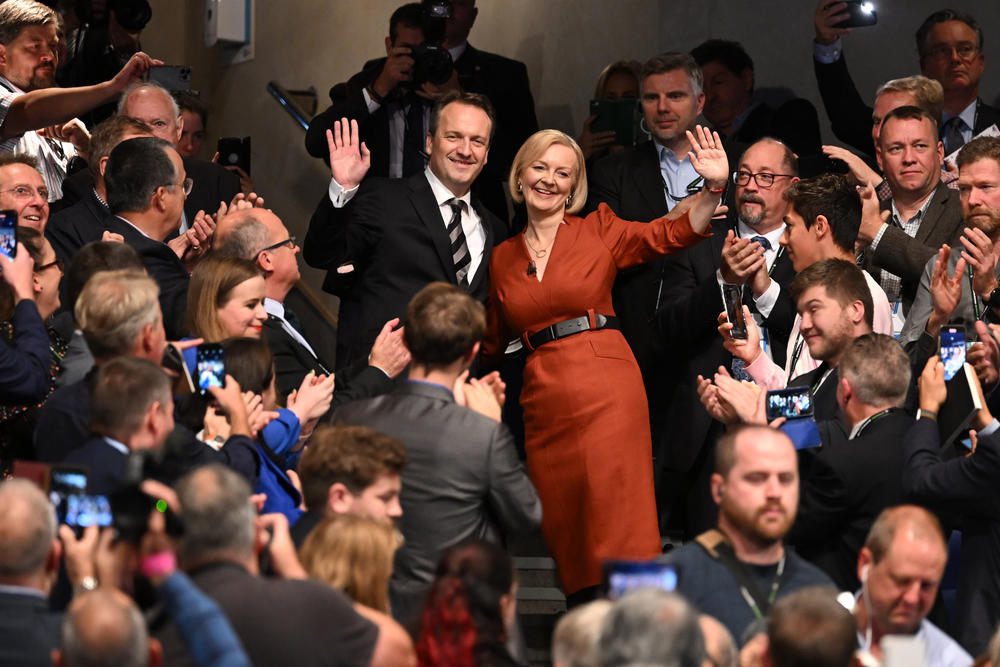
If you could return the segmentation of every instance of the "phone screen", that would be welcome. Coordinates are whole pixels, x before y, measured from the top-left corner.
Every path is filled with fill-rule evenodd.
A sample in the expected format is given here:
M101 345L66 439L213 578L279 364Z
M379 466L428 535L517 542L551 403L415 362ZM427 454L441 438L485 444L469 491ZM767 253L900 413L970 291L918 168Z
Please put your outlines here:
M742 307L742 289L740 285L722 284L723 295L728 321L733 324L730 334L732 338L746 340L748 337L748 333Z
M197 363L196 374L199 393L206 394L209 387L224 387L225 371L222 346L214 343L199 345L197 349Z
M769 391L767 395L767 418L769 422L780 417L788 419L795 419L813 416L812 393L810 387L794 387Z
M0 251L7 257L12 259L16 256L17 246L17 234L16 236L18 215L16 211L10 210L0 210Z
M940 358L944 365L945 381L950 380L961 370L966 360L966 340L964 328L959 327L947 326L941 329L940 340Z
M676 590L678 579L676 566L669 564L652 561L607 561L604 565L604 591L607 598L611 600L616 600L629 591L638 588L654 587L669 591Z
M49 476L49 493L50 501L56 509L58 520L76 529L81 529L90 525L109 526L112 522L112 510L108 498L102 495L92 495L86 493L88 477L84 469L72 467L52 467Z

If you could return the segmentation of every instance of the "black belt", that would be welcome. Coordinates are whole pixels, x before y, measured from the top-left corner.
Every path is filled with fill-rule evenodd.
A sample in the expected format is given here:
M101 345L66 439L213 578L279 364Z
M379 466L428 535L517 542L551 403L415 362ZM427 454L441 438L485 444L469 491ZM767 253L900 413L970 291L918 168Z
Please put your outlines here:
M594 313L594 323L592 327L589 314L555 323L533 334L524 336L524 340L527 344L529 351L533 351L543 344L588 330L596 330L608 328L613 329L619 329L618 318L614 316L608 316Z

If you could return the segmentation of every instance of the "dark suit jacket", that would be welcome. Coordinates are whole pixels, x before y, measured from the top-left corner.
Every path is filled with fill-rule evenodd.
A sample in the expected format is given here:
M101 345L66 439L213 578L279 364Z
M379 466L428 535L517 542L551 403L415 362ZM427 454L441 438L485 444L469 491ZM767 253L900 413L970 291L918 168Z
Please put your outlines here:
M68 265L78 250L90 242L99 241L107 227L107 218L111 215L105 205L98 200L92 189L73 205L58 212L51 216L45 230L45 235L50 242L57 256Z
M840 58L831 64L824 64L814 59L814 68L820 93L835 136L843 142L856 149L867 156L874 157L874 147L871 139L872 117L873 108L860 96L847 67L843 53ZM973 132L974 136L995 123L1000 122L1000 110L985 104L979 99L978 111Z
M505 184L514 155L526 139L538 129L526 68L523 63L468 46L455 64L462 90L484 94L493 104L496 114L496 122L489 152L489 160L473 187L473 191L486 207L503 220L507 220ZM371 176L384 177L389 176L389 113L385 104L370 115L362 93L364 87L375 81L386 59L381 58L367 62L362 71L352 77L343 88L335 88L340 95L331 94L332 105L312 120L305 139L307 150L311 155L328 161L329 153L324 131L333 128L333 122L345 117L358 120L362 140L366 142L372 154Z
M817 422L822 422L828 420L836 420L843 424L843 418L836 397L836 389L839 382L839 375L837 369L834 369L822 384L815 390L813 395L814 417ZM788 387L800 387L804 386L815 387L816 383L820 381L828 367L825 362L815 369L790 379L787 383Z
M857 590L859 583L856 573L857 556L875 519L883 509L903 502L902 480L903 440L915 420L898 408L869 423L855 440L848 440L841 429L825 429L822 434L836 433L832 441L825 437L821 448L812 459L808 472L801 477L799 508L795 524L785 539L798 553L828 574L840 590Z
M936 423L927 417L915 423L904 440L903 488L908 500L923 504L935 510L955 512L963 516L961 557L954 623L960 643L974 656L983 652L1000 619L1000 484L1000 434L996 433L979 439L975 453L945 461L941 458L939 430Z
M218 603L240 640L251 663L255 665L283 665L359 667L368 665L378 636L378 628L355 612L350 601L338 591L318 581L273 579L250 575L243 567L232 563L218 562L199 568L189 574L198 587ZM151 633L163 643L165 665L190 664L190 660L175 628L162 617L153 621Z
M310 266L328 271L323 288L341 298L337 339L337 366L341 368L367 357L373 342L386 321L404 315L410 299L429 282L440 281L457 284L448 235L441 215L426 177L421 173L402 179L366 179L357 195L343 209L335 209L325 192L310 222L303 246L303 256ZM485 246L482 261L469 287L469 294L484 302L488 291L488 263L493 246L505 239L506 229L502 222L473 199L473 206L480 217L485 230ZM336 268L349 262L353 264L354 272L339 275Z
M433 578L437 562L445 549L471 537L500 542L505 534L537 528L543 515L540 500L519 461L512 437L506 426L456 404L451 392L442 386L425 382L407 381L390 395L349 404L338 409L333 417L339 422L368 426L396 438L405 446L408 461L403 470L401 500L403 515L398 524L406 540L397 553L390 588L394 616L404 622L414 618Z
M915 237L910 237L900 228L890 225L886 229L875 252L866 251L865 266L877 280L880 276L878 269L885 269L901 278L901 296L907 309L914 299L926 264L939 250L943 244L961 248L958 242L964 224L958 192L940 183L936 189L925 215L921 221ZM891 210L891 200L882 203L882 210Z
M681 252L666 258L663 263L663 292L661 309L656 313L660 334L670 347L668 364L675 391L663 417L664 466L679 471L689 471L706 441L713 420L703 407L697 394L697 376L712 377L720 365L730 369L732 357L723 347L722 340L717 331L719 313L725 309L715 271L720 267L722 248L728 231L734 228L734 222L725 221L712 223L712 236ZM796 274L786 253L782 251L776 262L772 276L782 287L780 295L765 324L771 337L773 357L778 365L783 365L790 331L794 322L795 310L787 289Z
M128 454L123 453L111 445L101 436L93 436L81 446L72 450L64 459L65 463L84 466L88 469L88 493L110 496L121 487L125 474Z
M157 283L160 289L160 302L164 326L168 339L175 340L182 338L187 333L184 328L189 275L183 263L168 245L144 235L131 225L113 215L107 220L108 230L122 235L125 242L136 250L141 257L149 274Z
M12 319L13 339L11 344L0 342L0 401L16 404L42 401L51 389L50 368L50 344L47 330L33 300L23 298L14 308Z
M40 593L36 596L28 592L0 592L0 664L28 667L48 667L52 665L51 650L61 646L61 635L62 615L50 611L47 598Z

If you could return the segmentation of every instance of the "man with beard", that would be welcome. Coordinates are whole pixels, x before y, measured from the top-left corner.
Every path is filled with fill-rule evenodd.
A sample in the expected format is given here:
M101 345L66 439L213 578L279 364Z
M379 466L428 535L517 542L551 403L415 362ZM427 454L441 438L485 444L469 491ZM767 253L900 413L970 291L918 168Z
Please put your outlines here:
M1000 282L996 276L997 261L1000 256L1000 138L982 137L967 143L958 154L960 202L966 226L960 239L963 248L956 253L946 244L926 264L914 301L899 339L909 350L918 368L936 352L938 334L945 323L962 320L970 331L974 322L981 319L991 322L1000 322Z
M783 196L788 187L797 181L797 159L790 149L776 139L766 138L751 145L743 154L734 177L738 214L735 221L713 222L712 236L689 249L665 259L662 273L664 290L657 320L662 337L671 347L675 390L665 413L655 414L665 428L659 467L658 504L663 527L680 528L690 538L715 524L714 507L708 496L708 481L712 468L712 446L721 428L698 406L695 380L698 375L710 376L720 365L730 368L733 360L716 334L718 314L725 309L720 288L721 283L743 285L744 299L768 334L767 354L784 363L786 343L795 313L787 288L795 274L787 252L779 246L788 205Z
M793 591L810 586L832 584L825 574L784 547L783 539L795 519L799 497L799 475L795 449L788 437L779 431L765 426L744 426L726 434L718 442L711 484L712 496L719 509L718 527L699 535L695 541L685 545L663 558L678 567L679 577L677 591L704 613L713 616L725 626L740 645L746 643L748 631L767 616L776 600Z

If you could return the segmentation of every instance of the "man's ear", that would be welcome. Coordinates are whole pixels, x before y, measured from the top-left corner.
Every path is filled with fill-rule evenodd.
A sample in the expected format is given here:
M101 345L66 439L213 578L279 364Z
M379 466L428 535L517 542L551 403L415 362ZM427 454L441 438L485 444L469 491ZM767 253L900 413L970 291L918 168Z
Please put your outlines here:
M99 172L103 179L105 174L107 162L108 162L108 156L104 156L99 159Z
M829 220L827 219L825 215L819 214L813 222L812 229L815 239L820 240L826 237L831 232Z
M183 115L179 115L177 118L177 135L174 143L176 144L179 143L183 133L183 125L184 127Z
M60 569L60 565L63 552L63 546L61 540L57 537L51 543L49 552L46 557L45 566L46 572L53 573L58 573Z
M748 67L743 70L739 76L742 85L745 91L749 94L751 94L754 86L754 69Z
M385 46L387 57L390 53L392 48L392 41L390 37L386 36L384 40L385 44Z
M725 479L719 473L712 473L710 480L711 493L713 499L716 504L720 504L724 494Z
M330 488L328 492L327 509L334 514L344 514L349 512L354 500L353 495L344 483L336 482Z
M471 364L480 350L480 342L476 342L464 356L463 354L463 361L467 364Z
M877 163L879 167L879 171L884 172L885 170L883 165L882 154L880 146L876 145L875 148L875 155ZM943 150L943 143L942 145L942 152Z
M6 45L0 44L0 67L8 64L6 49Z

